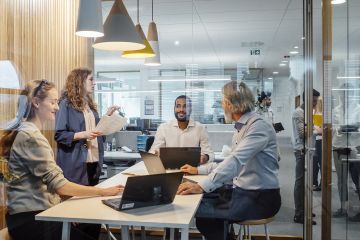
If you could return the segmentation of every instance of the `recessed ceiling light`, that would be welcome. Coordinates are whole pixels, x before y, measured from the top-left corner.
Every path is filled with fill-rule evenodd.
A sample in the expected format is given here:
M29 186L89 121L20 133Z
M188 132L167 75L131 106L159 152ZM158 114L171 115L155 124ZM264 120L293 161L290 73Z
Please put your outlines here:
M275 75L279 74L280 73L276 71L272 73L274 74Z
M176 40L174 43L174 45L178 46L180 43L180 41Z
M284 67L282 66L286 66L288 65L284 63L280 63L279 66Z
M290 51L289 53L294 55L300 53L297 51Z
M346 0L332 0L331 3L332 4L336 5L337 4L341 4L346 3Z
M305 37L301 37L301 40L305 40Z
M269 77L268 80L273 80L273 78L271 77Z
M287 60L283 60L280 62L284 63L288 63L288 61Z
M294 46L294 49L298 49L299 47L298 46Z

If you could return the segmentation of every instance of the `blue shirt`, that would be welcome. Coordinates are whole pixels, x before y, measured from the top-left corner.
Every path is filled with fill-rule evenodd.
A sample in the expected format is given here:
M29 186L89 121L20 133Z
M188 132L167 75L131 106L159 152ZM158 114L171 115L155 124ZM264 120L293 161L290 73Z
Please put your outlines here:
M235 186L248 190L275 189L279 188L278 174L279 168L276 135L275 131L272 125L254 112L250 112L242 115L238 122L241 127L235 131L233 138L231 154L227 157L220 164L210 163L198 168L200 174L206 171L210 172L207 178L198 183L205 192L211 192L232 180Z

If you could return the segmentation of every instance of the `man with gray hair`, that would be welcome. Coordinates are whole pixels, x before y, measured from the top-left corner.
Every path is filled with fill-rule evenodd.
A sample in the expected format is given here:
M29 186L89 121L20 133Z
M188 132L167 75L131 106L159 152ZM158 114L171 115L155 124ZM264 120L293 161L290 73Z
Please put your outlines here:
M279 211L281 204L281 199L279 187L278 174L279 167L277 159L277 148L275 131L271 124L254 112L254 98L249 88L242 81L237 88L237 81L231 81L223 87L222 107L224 111L225 119L227 123L235 122L235 132L233 138L231 154L220 163L209 163L192 171L187 171L185 167L181 170L190 173L209 173L208 177L198 183L185 182L179 186L178 195L204 193L203 199L196 214L196 225L200 232L209 240L228 240L228 226L232 221L253 220L273 217ZM226 187L226 183L233 181L231 186Z

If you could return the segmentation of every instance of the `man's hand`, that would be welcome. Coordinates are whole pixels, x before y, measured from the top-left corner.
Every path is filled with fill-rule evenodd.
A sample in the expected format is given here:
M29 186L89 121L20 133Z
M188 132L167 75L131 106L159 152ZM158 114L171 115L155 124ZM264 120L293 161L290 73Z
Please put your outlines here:
M197 167L194 167L190 165L187 164L183 166L180 169L182 172L194 175L197 175L198 173Z
M204 154L203 153L200 157L200 164L202 164L206 163L209 159L208 155Z
M178 189L177 194L181 195L196 194L200 194L204 192L202 188L198 184L189 182L181 183Z

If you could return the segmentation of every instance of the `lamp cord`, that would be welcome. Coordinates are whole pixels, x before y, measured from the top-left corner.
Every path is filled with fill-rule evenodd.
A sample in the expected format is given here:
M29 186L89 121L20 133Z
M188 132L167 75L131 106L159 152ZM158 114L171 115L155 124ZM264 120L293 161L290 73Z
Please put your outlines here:
M152 1L152 23L153 21L153 13L154 15L153 6L153 0Z
M139 25L139 0L137 0L137 22Z

